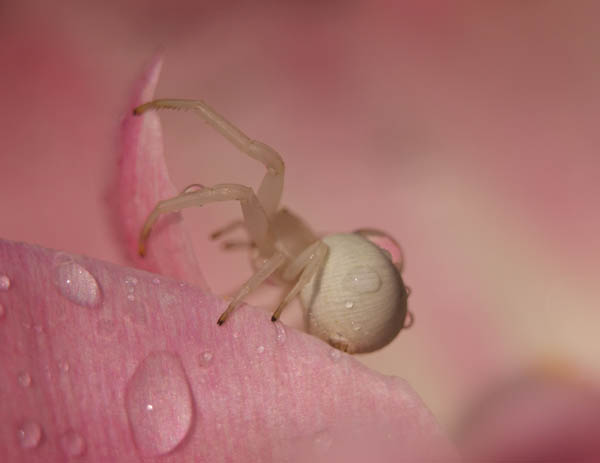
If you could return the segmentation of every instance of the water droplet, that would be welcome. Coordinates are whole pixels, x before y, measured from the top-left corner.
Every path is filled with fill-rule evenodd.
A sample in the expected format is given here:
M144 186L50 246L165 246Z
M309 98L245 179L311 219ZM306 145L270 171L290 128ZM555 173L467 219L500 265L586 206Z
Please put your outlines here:
M261 354L265 351L265 347L261 345L262 346L258 346L256 350L257 352L257 353Z
M42 325L38 324L34 324L33 327L34 331L38 334L42 334L44 333L44 329Z
M205 351L200 354L199 358L199 362L201 366L207 366L212 363L213 356L212 352L208 351Z
M64 373L68 373L70 370L70 366L69 362L62 360L58 362L58 368Z
M359 331L361 330L361 326L357 323L355 321L351 321L351 323L353 331Z
M84 454L86 448L86 444L84 439L77 431L71 430L63 434L60 439L60 443L62 448L64 452L67 456L75 457L80 456Z
M277 332L276 336L277 342L281 344L285 343L287 336L284 325L280 322L279 321L274 323Z
M107 319L99 319L96 324L96 330L99 335L105 337L109 337L115 334L116 324L113 320Z
M146 305L140 302L134 302L136 298L132 295L128 295L128 298L131 303L124 307L124 313L126 317L134 323L141 325L146 324L147 320L147 314Z
M22 448L29 449L34 448L38 446L41 440L42 434L42 430L39 424L33 421L26 421L18 428L17 432L17 436L20 444Z
M31 385L32 379L31 381L31 376L26 372L21 372L18 376L18 380L19 384L23 387L28 387Z
M0 319L4 318L4 317L6 313L6 311L3 305L1 303L0 305Z
M341 353L338 349L332 348L329 353L330 358L335 362L339 361L341 357Z
M352 301L346 301L345 304L344 304L347 309L350 309L354 307L354 302Z
M135 287L131 286L130 285L127 289L128 293L133 294L135 291Z
M160 279L158 278L153 278L152 283L156 285L159 285L160 283Z
M233 334L233 338L237 339L238 337L239 339L239 334L238 332L234 332Z
M320 453L328 451L331 447L333 443L333 439L330 434L326 431L321 431L316 433L314 439L314 447L317 452Z
M357 266L352 269L344 276L343 283L345 288L351 291L361 293L371 293L377 291L381 286L381 279L378 273L370 267L366 266Z
M154 352L147 356L138 366L128 383L125 396L125 406L135 443L140 452L145 455L152 456L165 454L175 449L187 435L192 424L193 414L192 397L187 378L178 356L168 352Z
M5 291L9 289L11 284L11 282L8 276L6 275L0 275L0 291Z
M130 276L126 276L124 280L126 285L130 285L133 286L137 285L138 281L136 277Z
M72 261L68 261L55 266L53 270L53 282L63 296L80 306L92 308L98 305L101 298L100 289L96 280L93 275L80 265Z

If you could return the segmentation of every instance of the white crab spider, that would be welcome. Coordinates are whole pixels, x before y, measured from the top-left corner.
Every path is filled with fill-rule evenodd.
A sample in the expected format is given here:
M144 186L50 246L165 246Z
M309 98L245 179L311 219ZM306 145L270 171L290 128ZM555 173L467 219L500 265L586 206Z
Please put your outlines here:
M250 187L237 184L220 184L209 188L194 184L184 189L182 193L172 198L158 202L145 221L139 237L139 254L144 257L148 237L153 225L161 214L219 201L237 200L241 204L244 220L234 222L212 234L212 239L217 238L240 226L245 226L251 242L240 244L256 248L258 256L255 273L240 289L216 323L221 325L246 296L271 276L292 284L291 288L272 315L272 321L276 321L289 301L299 294L303 307L308 331L344 351L354 353L369 352L387 345L402 328L412 323L412 316L407 310L408 290L400 276L401 262L393 263L390 254L373 243L369 238L387 235L372 229L359 230L353 233L340 233L328 235L321 239L298 217L279 205L283 187L284 163L280 155L268 145L250 138L201 100L158 99L141 105L134 109L134 114L139 115L148 110L168 109L193 111L244 153L264 165L267 171L256 194ZM225 242L226 247L236 247L241 243Z

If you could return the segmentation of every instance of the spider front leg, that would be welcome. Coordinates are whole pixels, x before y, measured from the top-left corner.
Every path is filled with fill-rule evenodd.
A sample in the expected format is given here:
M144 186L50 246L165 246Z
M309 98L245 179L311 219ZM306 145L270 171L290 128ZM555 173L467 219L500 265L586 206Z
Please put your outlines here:
M281 302L273 314L271 319L274 323L280 316L282 311L291 300L296 297L313 276L316 276L323 266L329 249L327 245L322 241L317 241L308 247L291 262L282 275L284 279L291 280L300 275L296 283Z
M179 211L189 207L200 207L213 202L233 200L240 201L244 218L244 223L252 240L263 255L272 255L274 251L274 240L271 236L268 217L258 199L251 188L236 184L222 184L209 188L205 188L195 191L185 192L170 199L160 201L147 217L140 233L138 251L141 257L146 255L146 242L154 224L162 214Z
M239 304L245 296L246 296L272 275L275 271L285 263L286 259L285 255L280 252L276 252L273 256L268 259L244 285L240 289L227 308L218 319L217 324L222 325L230 314Z
M201 100L173 99L158 99L138 106L134 110L134 115L140 115L146 111L164 109L192 111L220 133L243 153L263 164L267 170L257 192L257 196L268 217L272 217L278 210L283 188L285 165L279 153L264 143L250 138L237 127L218 113L205 102Z

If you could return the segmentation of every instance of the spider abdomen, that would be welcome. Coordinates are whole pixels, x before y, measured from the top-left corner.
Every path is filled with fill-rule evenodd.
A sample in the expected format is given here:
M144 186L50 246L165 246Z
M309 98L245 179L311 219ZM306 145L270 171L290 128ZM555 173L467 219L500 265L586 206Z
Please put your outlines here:
M399 271L382 249L361 235L354 233L342 233L326 236L323 240L330 249L324 266L301 291L300 297L304 308L305 320L309 332L328 342L333 346L352 353L371 352L388 344L398 333L403 326L407 311L407 291Z

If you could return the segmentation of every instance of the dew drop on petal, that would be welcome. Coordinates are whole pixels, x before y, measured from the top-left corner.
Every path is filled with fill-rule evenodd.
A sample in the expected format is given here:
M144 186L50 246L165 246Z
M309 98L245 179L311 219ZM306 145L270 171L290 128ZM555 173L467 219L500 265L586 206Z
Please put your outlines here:
M125 395L125 407L134 441L141 454L149 456L163 455L175 449L183 440L189 432L193 418L193 409L192 398L187 377L178 355L163 351L149 354L138 366L128 382Z
M21 372L18 376L18 381L21 386L26 388L30 386L32 381L30 375L26 372Z
M11 284L11 282L8 276L6 275L0 275L0 291L5 291L9 289Z
M62 360L58 362L58 367L62 373L68 373L70 370L70 366L69 362Z
M330 357L333 362L337 362L340 360L341 356L341 351L337 350L339 349L332 348L329 353L329 355Z
M331 436L328 431L324 430L315 434L313 443L316 452L320 453L328 451L331 447L333 443L333 440Z
M26 449L30 449L34 448L38 446L41 440L42 434L42 430L39 424L33 421L26 421L19 426L17 432L17 437L20 444L22 448Z
M93 308L99 304L101 298L100 289L94 276L83 267L72 260L56 265L53 270L53 282L63 296L78 305L85 307Z
M358 293L369 293L376 292L380 288L382 283L379 275L376 270L368 266L357 266L352 269L344 276L343 283L344 286L347 290Z
M350 309L354 307L354 302L349 300L347 301L346 301L344 305L346 307L344 308Z
M86 443L84 438L77 431L71 430L62 435L60 439L60 444L63 451L67 456L72 457L76 457L80 456L84 454L86 449Z
M284 325L280 322L278 321L274 323L276 330L276 336L277 342L281 344L285 343L287 336Z
M257 353L261 354L264 353L265 349L265 347L261 345L262 346L258 346L256 350L257 352Z
M199 356L199 361L200 365L205 367L211 364L212 362L213 356L212 352L208 351L203 351Z
M153 277L152 283L156 285L159 285L160 283L160 279L156 277L154 279Z

